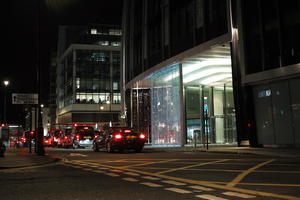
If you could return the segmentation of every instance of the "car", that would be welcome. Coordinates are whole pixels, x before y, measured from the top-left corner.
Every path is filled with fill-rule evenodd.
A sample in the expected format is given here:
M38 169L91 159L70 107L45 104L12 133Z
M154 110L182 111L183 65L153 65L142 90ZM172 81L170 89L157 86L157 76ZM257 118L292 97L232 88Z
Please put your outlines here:
M61 137L62 143L62 147L67 148L71 147L73 146L73 142L72 129L65 129L62 135L62 139Z
M133 150L136 152L141 152L144 146L146 139L146 134L135 131L131 128L125 127L110 127L100 132L99 131L99 136L94 139L93 146L93 150L96 152L100 151L100 149L104 149L108 152L112 152L116 150L120 151L118 152L122 152L125 150Z
M92 147L94 138L94 128L90 126L77 126L72 133L73 135L73 141L72 145L74 149L78 148L82 147L80 148Z
M53 145L52 144L51 142L52 140L51 136L46 136L45 135L43 144L45 147L49 147Z

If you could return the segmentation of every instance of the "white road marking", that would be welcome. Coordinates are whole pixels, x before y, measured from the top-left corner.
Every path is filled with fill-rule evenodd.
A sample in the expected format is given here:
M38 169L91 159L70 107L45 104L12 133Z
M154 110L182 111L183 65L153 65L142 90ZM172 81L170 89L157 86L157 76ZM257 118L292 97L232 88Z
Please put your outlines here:
M189 187L197 190L208 191L213 191L214 189L209 188L197 185L192 185L194 186L189 186Z
M247 199L250 198L255 198L256 196L245 194L234 192L223 192L225 193L221 193L225 195L238 197Z
M112 169L109 171L116 172L123 172L120 170L116 169Z
M146 185L152 187L162 187L162 185L157 184L149 182L141 182L140 184Z
M178 186L182 186L187 184L185 183L183 183L171 180L162 180L161 182L170 184Z
M102 167L98 167L98 169L107 170L109 168Z
M136 173L130 172L124 172L124 174L129 175L135 176L139 176L141 175Z
M196 195L196 197L209 200L229 200L224 198L223 198L212 195L204 194L202 195Z
M124 180L132 182L137 182L138 180L133 178L127 177L129 178L121 178Z
M78 153L70 153L69 156L75 156L88 157L87 155Z
M177 188L166 188L164 189L170 191L183 194L192 193L192 191L185 190Z
M104 173L109 176L116 177L121 176L119 174L113 173Z
M161 179L157 177L147 176L143 176L142 178L150 180L159 180Z

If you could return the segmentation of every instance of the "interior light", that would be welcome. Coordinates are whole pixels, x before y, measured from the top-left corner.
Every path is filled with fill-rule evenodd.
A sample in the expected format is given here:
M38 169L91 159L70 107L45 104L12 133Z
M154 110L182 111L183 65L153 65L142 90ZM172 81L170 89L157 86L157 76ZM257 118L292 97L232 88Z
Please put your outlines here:
M204 78L211 75L218 73L231 73L232 71L230 67L218 67L214 68L206 69L197 73L193 73L190 75L185 77L183 80L184 83L188 83L195 80L202 78Z
M202 84L207 85L205 84L210 84L224 79L232 77L231 73L227 73L229 74L221 74L217 75L207 78L200 82Z

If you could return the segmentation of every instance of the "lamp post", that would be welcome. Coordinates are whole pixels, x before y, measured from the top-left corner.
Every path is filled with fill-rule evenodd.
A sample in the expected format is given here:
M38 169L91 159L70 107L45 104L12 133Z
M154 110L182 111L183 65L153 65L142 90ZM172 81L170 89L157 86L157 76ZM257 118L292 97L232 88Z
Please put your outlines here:
M4 123L8 122L6 120L6 100L7 96L6 98L7 88L9 84L9 81L8 80L4 80L4 82L3 82L5 86L4 97L4 114L3 112L4 116L3 118L4 122Z

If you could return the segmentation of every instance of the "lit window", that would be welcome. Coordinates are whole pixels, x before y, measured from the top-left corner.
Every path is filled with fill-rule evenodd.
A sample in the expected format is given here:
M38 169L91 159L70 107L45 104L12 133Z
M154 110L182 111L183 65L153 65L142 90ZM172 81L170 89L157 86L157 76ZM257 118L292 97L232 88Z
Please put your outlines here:
M97 29L91 29L91 34L97 34Z
M119 93L114 93L113 96L113 103L115 104L119 104L121 101L121 94Z
M104 46L108 46L109 45L109 41L99 41L98 44Z
M111 46L120 46L122 44L119 42L111 42Z
M118 82L113 82L113 90L118 90Z
M76 78L76 88L79 89L80 87L80 78Z

